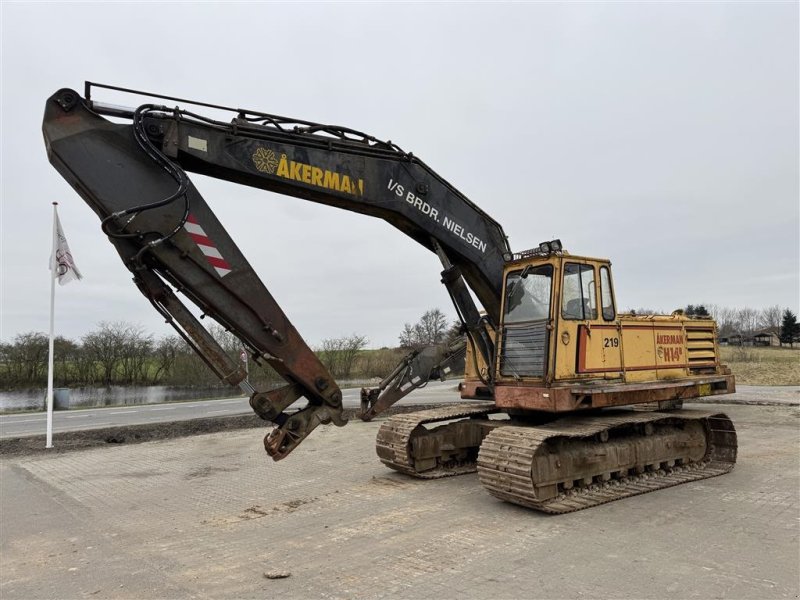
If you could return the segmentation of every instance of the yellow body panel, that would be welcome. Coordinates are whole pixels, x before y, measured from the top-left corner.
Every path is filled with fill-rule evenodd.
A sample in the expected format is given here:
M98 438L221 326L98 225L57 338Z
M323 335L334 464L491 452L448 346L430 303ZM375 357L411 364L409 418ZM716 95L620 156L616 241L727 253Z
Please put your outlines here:
M502 373L504 325L499 328L495 379L498 384L553 386L598 382L621 383L640 383L682 379L729 373L720 363L716 335L716 326L713 320L689 318L678 313L671 315L643 315L617 314L610 277L610 264L609 260L572 256L565 253L551 256L534 256L508 263L505 274L520 273L527 266L551 265L553 269L550 318L546 322L547 333L545 366L542 377L513 376ZM574 319L561 301L575 291L566 289L564 273L567 264L574 270L578 264L585 274L584 300L587 308L582 314L590 318ZM487 367L479 357L475 357L468 345L465 378L467 382L476 382L487 377L478 377L478 369L486 373ZM602 266L606 269L606 293L604 302L599 274Z
M614 322L600 324L589 322L579 325L575 360L571 357L569 352L562 352L558 369L565 379L586 376L620 378L625 381L650 381L686 377L695 372L713 372L718 365L714 321L691 319L679 315L639 317L621 314Z

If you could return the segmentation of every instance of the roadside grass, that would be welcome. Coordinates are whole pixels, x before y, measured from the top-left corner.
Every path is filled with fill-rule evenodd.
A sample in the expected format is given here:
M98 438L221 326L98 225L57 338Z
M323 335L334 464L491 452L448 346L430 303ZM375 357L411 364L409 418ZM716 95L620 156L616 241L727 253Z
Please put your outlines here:
M765 385L769 386L786 385L800 385L800 348L722 346L720 349L721 361L731 369L736 378L736 383L746 385Z

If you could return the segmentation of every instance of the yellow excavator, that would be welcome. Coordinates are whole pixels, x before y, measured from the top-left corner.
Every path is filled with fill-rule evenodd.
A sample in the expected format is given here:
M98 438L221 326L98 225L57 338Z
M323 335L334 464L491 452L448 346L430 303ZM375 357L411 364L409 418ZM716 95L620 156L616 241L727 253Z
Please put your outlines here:
M501 226L417 157L393 143L347 128L88 82L82 95L65 87L46 100L43 131L50 162L92 208L141 292L222 380L247 392L254 412L275 425L265 438L265 449L276 461L285 457L320 424L345 425L340 388L291 323L185 173L193 172L381 218L436 254L442 265L441 277L462 323L466 343L443 354L431 349L412 352L375 388L362 390L361 418L371 419L415 389L465 363L465 376L460 388L464 404L391 416L380 425L376 454L388 467L418 478L435 478L477 471L484 488L500 499L550 513L567 512L730 471L736 461L736 432L730 419L723 413L681 409L685 399L735 392L734 377L720 362L714 321L681 315L631 315L618 312L609 260L569 254L556 239L521 252L512 252ZM273 368L288 384L275 390L255 390L249 383L242 365L228 356L176 294L181 294L240 339L256 363ZM147 97L151 101L132 109L99 102L91 97L96 88ZM231 121L221 121L199 113L204 109L231 112ZM303 397L307 404L300 409L291 406Z

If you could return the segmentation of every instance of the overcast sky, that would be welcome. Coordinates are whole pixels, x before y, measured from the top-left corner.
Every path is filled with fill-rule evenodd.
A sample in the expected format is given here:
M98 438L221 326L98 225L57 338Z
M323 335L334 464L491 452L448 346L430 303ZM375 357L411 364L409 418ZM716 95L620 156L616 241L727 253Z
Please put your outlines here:
M559 236L569 252L612 258L618 305L672 310L690 303L799 309L800 216L798 180L798 3L390 4L37 4L2 2L2 282L0 340L9 341L20 332L48 330L51 201L58 201L62 224L84 281L57 288L57 333L77 339L105 320L137 323L158 336L172 332L131 283L129 274L101 232L97 217L47 162L40 126L45 100L60 87L79 89L89 80L351 127L394 142L421 158L503 225L515 252ZM189 175L309 344L355 332L368 336L372 346L395 345L402 326L433 306L455 315L440 279L438 258L380 220L283 196ZM118 99L98 92L97 99Z

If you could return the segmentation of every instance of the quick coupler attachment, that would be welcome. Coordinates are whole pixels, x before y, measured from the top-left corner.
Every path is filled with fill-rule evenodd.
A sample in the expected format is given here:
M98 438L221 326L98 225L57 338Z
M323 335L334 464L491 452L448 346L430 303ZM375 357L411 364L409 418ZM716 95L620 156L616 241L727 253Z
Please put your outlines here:
M304 408L292 414L281 413L274 422L278 425L263 439L266 452L276 461L283 459L303 441L318 425L333 423L338 426L344 426L347 422L343 415L343 410L341 402L341 394L337 391L338 401L338 406L310 404Z
M338 426L344 426L348 420L344 419L341 392L337 389L324 399L322 404L317 396L305 407L295 412L284 412L290 405L305 395L303 387L297 383L266 392L255 392L250 399L250 404L256 414L263 419L277 425L264 439L265 450L276 461L285 457L301 443L318 425L333 423Z

